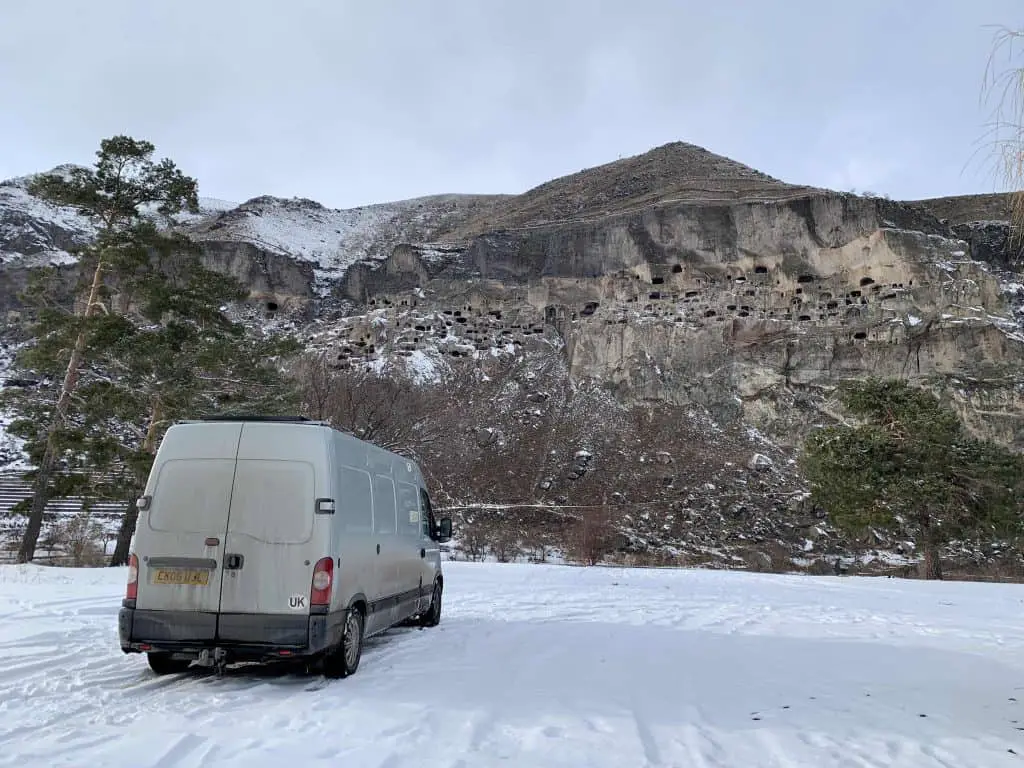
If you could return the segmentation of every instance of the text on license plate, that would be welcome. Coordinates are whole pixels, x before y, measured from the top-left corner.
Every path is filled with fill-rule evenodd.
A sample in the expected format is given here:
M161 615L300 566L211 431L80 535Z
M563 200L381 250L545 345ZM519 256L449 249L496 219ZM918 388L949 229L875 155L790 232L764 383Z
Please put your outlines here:
M153 584L176 585L207 586L209 581L209 571L204 569L196 570L172 569L155 569L153 576Z

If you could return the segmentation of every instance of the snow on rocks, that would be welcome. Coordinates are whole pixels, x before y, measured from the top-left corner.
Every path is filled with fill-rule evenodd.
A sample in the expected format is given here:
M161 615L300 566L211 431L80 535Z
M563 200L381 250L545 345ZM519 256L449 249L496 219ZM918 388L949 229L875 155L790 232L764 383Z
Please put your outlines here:
M30 195L27 189L31 177L20 177L0 182L0 242L4 246L0 253L0 264L32 267L75 263L75 259L69 252L70 248L86 243L96 235L96 226L91 220L72 208L54 205ZM55 174L66 173L73 166L58 166L49 173Z
M437 195L427 197L341 210L327 208L312 200L297 198L283 199L266 196L254 198L210 220L203 220L191 228L191 235L198 240L237 241L249 242L263 249L315 264L317 294L327 296L332 284L341 279L354 263L366 261L381 261L390 256L393 248L403 242L416 243L426 241L434 230L447 222L460 220L471 212L478 198L470 195ZM443 250L435 248L429 251L432 259L444 258Z
M12 417L10 413L0 410L0 471L22 469L26 468L26 459L23 448L23 441L9 434L5 429L10 423ZM6 384L9 370L13 362L15 348L0 340L0 389Z

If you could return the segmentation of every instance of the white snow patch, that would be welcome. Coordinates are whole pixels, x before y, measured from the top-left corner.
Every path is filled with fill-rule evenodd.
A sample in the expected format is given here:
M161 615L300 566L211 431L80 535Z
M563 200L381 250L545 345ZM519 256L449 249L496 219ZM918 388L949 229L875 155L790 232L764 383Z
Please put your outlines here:
M447 367L438 357L429 355L424 350L415 350L409 356L404 358L406 369L408 374L415 384L435 383L440 381L443 372Z

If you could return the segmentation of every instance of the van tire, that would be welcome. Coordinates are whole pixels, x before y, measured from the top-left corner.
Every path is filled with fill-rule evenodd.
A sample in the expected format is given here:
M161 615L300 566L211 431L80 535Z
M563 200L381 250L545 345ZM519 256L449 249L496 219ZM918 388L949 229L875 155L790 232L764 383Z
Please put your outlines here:
M147 659L150 667L153 672L159 675L172 674L184 672L191 666L191 659L175 659L169 653L153 652L147 652Z
M341 642L324 657L323 666L323 673L325 677L335 679L345 678L355 673L360 663L363 644L364 617L359 607L352 607L347 611L343 629Z
M442 595L443 591L441 582L437 581L434 585L432 597L429 608L420 617L420 627L435 627L440 623L442 610Z

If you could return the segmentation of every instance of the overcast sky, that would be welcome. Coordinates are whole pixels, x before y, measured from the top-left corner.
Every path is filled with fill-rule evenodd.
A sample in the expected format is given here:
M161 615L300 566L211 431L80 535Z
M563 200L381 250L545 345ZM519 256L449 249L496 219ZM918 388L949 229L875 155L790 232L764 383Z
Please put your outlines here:
M976 154L991 110L978 100L995 24L1024 27L1024 0L699 0L109 0L0 0L0 179L42 170L64 162L91 163L100 139L120 132L148 139L200 182L201 195L239 201L263 194L310 197L332 207L347 207L442 192L520 192L552 178L678 140L695 143L791 182L879 192L903 199L999 190L987 153Z

